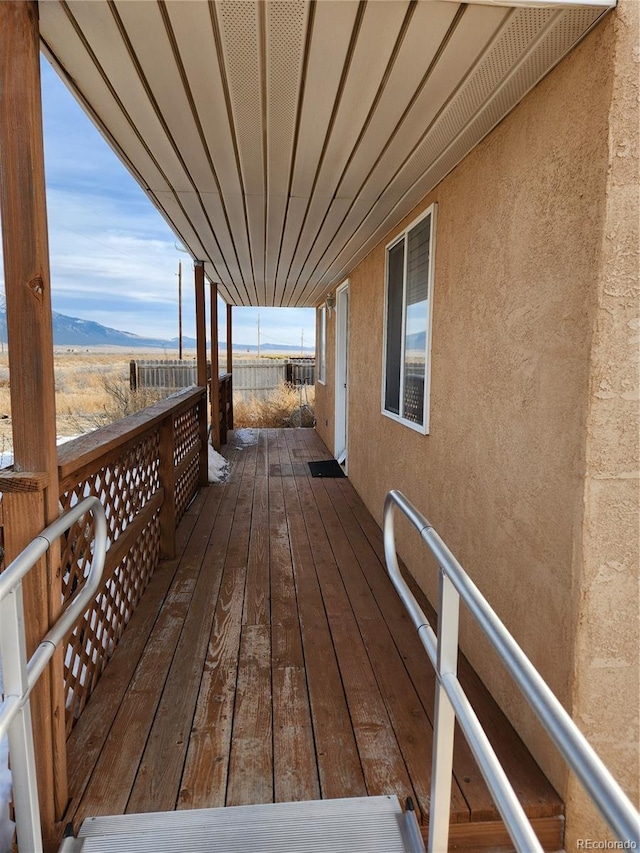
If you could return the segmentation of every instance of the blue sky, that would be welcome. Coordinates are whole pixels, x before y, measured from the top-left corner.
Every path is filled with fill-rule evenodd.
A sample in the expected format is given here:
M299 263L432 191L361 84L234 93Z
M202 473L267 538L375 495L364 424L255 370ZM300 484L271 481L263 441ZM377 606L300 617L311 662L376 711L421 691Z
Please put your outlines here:
M192 263L189 256L180 252L173 233L72 97L46 60L41 58L42 87L53 311L145 336L173 338L178 335L177 282L178 261L183 264L183 332L190 337L195 334ZM262 344L279 343L298 348L303 334L305 346L313 345L315 332L314 309L234 308L233 329L234 344L257 344L257 321L259 312Z

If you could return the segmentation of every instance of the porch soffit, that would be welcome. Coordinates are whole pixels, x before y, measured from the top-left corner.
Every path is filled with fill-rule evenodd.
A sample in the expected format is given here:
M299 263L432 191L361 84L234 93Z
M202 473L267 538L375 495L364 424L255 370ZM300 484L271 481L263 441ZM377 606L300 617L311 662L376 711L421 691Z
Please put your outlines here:
M238 0L145 2L141 0L39 0L41 40L44 53L193 257L205 261L205 270L230 305L310 306L339 281L559 62L613 4L589 0L580 5L558 0L543 6L524 0L507 5L429 0L377 0L368 3L351 0Z

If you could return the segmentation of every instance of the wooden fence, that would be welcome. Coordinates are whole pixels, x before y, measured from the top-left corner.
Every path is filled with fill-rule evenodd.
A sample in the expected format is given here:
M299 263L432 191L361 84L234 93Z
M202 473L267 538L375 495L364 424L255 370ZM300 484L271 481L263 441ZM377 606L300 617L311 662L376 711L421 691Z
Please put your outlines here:
M130 360L130 388L135 391L139 388L149 388L170 391L186 388L197 385L197 365L195 360L165 359L161 360L136 360ZM207 377L209 380L211 373L211 364L207 362Z
M297 386L301 384L315 384L315 358L292 358L287 359L235 360L233 367L233 384L234 392L240 400L250 397L264 398L284 382ZM151 388L166 391L171 391L196 385L196 361L166 360L130 360L130 386L133 391L139 388ZM207 364L207 379L211 378L211 364ZM227 381L228 374L220 374L220 382Z
M283 383L288 383L292 385L307 384L314 384L315 359L311 359L237 361L234 365L233 371L234 379L234 392L240 400L252 397L262 398L266 397Z

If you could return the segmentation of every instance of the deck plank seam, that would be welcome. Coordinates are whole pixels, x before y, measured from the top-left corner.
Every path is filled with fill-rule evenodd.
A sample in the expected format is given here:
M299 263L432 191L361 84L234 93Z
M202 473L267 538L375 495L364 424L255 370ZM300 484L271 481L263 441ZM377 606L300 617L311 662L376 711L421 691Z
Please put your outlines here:
M235 682L230 711L231 718L230 739L227 757L226 775L224 785L224 804L227 804L229 795L230 773L236 710L237 705L242 633L242 624L245 605L248 573L247 569L249 540L247 540L247 549L242 596L242 609L240 617L241 622L235 659ZM249 445L243 452L243 460L242 471L239 478L240 482L239 497L249 460L253 466L253 481L255 481L255 454L248 449L254 445ZM236 519L237 501L234 510L234 523Z
M205 666L214 625L215 614L221 594L226 558L231 537L232 523L230 523L226 545L221 560L220 578L217 592L211 613L207 644L197 689L195 693L196 698L189 724L187 740L190 741L194 726L200 693L204 677ZM180 796L189 752L188 743L184 753L174 804L174 809L179 808ZM223 492L220 501L219 511L227 488L226 482L216 486L212 486L208 488L221 488ZM206 561L209 543L203 554L203 568ZM215 521L211 529L210 543L215 531Z
M202 545L202 555L199 560L199 568L195 576L190 600L185 612L184 617L164 680L163 686L156 704L141 753L133 783L128 796L124 811L128 813L130 803L136 787L136 781L144 760L165 694L181 644L188 622L190 614L194 605L194 600L202 574L204 557L209 542L213 534L214 526L221 500L221 495L219 496L208 486L209 493L206 498L198 518L199 523L203 518L203 514L210 503L214 503L215 509L212 523L205 541ZM189 539L189 545L196 534L198 523L196 523Z
M305 517L305 512L302 503L299 485L300 473L296 474L295 459L291 452L292 447L296 446L297 438L294 442L294 435L286 432L286 441L292 465L292 477L301 523L304 528L309 551L310 558L314 568L315 581L317 585L330 640L346 710L355 740L354 723L347 696L343 673L340 667L338 655L333 634L331 630L329 617L321 590L321 587ZM320 759L318 743L317 722L316 715L312 714L312 722L318 767L318 772L322 795L326 796L326 792L320 771ZM366 776L361 754L356 741L355 745L360 771L365 789L367 790ZM294 579L297 589L296 594L299 598L298 586L299 580L294 571ZM307 687L311 698L311 687L307 677ZM288 526L290 538L291 538L291 526L289 521ZM301 632L304 636L303 627L301 623Z
M300 618L300 607L293 563L294 558L290 530L287 517L286 502L282 479L279 480L279 490L282 494L282 498L286 525L293 594L295 601L295 621L301 652L306 697L315 764L314 782L318 792L321 793L321 781L319 769L319 751L316 730L311 705L309 678L307 667L307 655L303 639L303 633ZM284 451L280 445L279 438L280 433L275 435L278 459L281 467L283 451L287 453L288 464L292 464L290 455L285 443ZM276 788L274 775L274 797Z
M340 580L344 596L351 612L351 616L361 640L362 646L370 665L383 705L386 710L386 704L379 688L378 681L373 671L357 617L353 610L352 604L344 584L330 537L319 509L311 480L310 472L306 471L304 475L299 475L299 482L304 488L306 495L303 510L303 516L309 539L313 538L308 527L311 519L315 516L320 527L324 533L324 543L332 556L333 564ZM352 726L358 743L358 733L362 739L363 734L358 723L353 717L351 705L348 699L350 692L345 681L345 663L336 644L334 632L331 628L334 621L327 610L324 595L322 599L331 633L332 640L347 702L347 706ZM402 760L410 787L416 803L418 800L413 789L413 784L397 740L396 733L388 719L388 731L393 733L393 737L396 743L398 754L402 756ZM360 739L358 748L368 793L372 793L361 750L365 747ZM312 554L320 587L323 587L317 561ZM308 443L304 442L307 447L307 455L314 455L309 452Z
M396 727L393 722L393 714L373 661L365 634L363 632L345 577L344 559L340 554L333 535L333 530L328 526L327 512L326 507L321 506L319 499L322 493L326 493L326 485L322 478L313 478L309 475L307 479L315 505L317 514L324 530L327 543L331 551L336 570L341 580L346 599L349 603L354 622L361 640L363 650L366 655L380 697L386 711L389 727L397 746L398 752L402 759L411 787L414 800L423 816L423 810L422 798L418 796L415 786L413 775L410 770ZM349 542L345 538L345 543L351 551L351 561L359 566ZM336 513L335 524L341 525Z

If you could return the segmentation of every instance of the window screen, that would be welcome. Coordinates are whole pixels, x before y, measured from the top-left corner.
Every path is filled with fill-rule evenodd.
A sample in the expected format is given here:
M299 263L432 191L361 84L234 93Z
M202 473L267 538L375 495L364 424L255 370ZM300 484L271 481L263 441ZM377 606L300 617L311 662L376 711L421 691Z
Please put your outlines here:
M389 251L388 266L387 305L387 336L385 409L399 415L400 411L401 350L402 334L404 257L404 241L395 246Z

